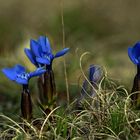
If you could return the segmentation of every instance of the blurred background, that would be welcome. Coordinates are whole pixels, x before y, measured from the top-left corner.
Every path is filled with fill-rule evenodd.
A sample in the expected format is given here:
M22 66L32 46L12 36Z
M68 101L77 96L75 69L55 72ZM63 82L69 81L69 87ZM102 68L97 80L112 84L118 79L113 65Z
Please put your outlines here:
M62 49L62 28L61 13L63 7L64 12L65 36L65 46L70 48L70 52L65 56L66 62L70 95L72 97L76 97L80 90L78 86L78 81L81 74L79 65L80 55L89 50L90 54L85 56L82 61L83 68L86 72L90 64L97 64L105 67L108 73L108 76L123 85L129 90L131 90L132 83L136 68L129 59L127 53L127 48L134 45L138 41L140 40L140 15L139 17L140 9L140 0L131 1L133 0L119 0L115 1L109 0L104 1L102 0L65 0L62 8L61 0L23 0L25 1L14 0L6 1L0 0L0 68L11 67L18 63L22 64L27 67L28 70L32 70L35 68L26 57L23 51L25 47L29 47L30 38L36 39L41 35L46 35L50 40L54 53L61 49ZM9 80L0 71L0 111L5 114L17 112L19 111L20 101L20 95L22 87ZM63 57L55 60L53 64L58 94L62 98L66 98L66 93L64 73ZM34 95L37 91L36 84L36 78L31 80L30 88Z

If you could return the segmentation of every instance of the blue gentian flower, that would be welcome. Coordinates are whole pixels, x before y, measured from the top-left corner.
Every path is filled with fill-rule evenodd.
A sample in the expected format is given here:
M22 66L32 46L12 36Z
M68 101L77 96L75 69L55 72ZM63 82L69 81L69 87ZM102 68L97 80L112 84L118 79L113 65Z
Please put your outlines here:
M103 71L100 66L94 65L90 65L89 72L88 71L89 75L89 81L93 83L98 83L101 79L103 76Z
M88 70L88 74L87 79L84 80L82 86L81 95L79 99L77 101L76 108L79 110L83 110L82 103L83 100L84 102L84 99L88 99L89 95L91 97L96 97L97 95L96 90L98 90L98 85L101 80L102 79L104 74L103 70L100 66L96 65L90 65L89 69ZM94 102L95 108L99 108L98 107L99 102L95 100Z
M90 65L88 73L88 79L89 81L95 89L97 88L97 84L99 83L103 76L103 71L100 66L94 65ZM91 86L91 84L90 86L87 80L84 80L82 87L81 93L83 97L84 96L88 93L92 96L94 96L95 92ZM90 89L90 91L87 90ZM91 88L88 88L89 87Z
M33 72L27 73L25 68L21 65L18 64L16 65L12 68L6 68L2 69L2 71L7 77L8 78L11 80L23 85L27 85L29 81L29 79L35 76L38 76L44 73L45 72L47 71L42 67L41 67L37 69Z
M24 50L27 56L34 65L38 67L40 65L51 65L54 58L56 58L62 56L68 52L69 50L69 48L65 48L62 50L58 52L54 55L52 52L52 51L48 38L44 36L40 36L38 40L36 41L37 40L32 40L31 38L30 43L30 49L25 48L25 50Z
M140 42L138 42L131 48L130 46L128 49L128 55L133 63L137 65L140 65Z

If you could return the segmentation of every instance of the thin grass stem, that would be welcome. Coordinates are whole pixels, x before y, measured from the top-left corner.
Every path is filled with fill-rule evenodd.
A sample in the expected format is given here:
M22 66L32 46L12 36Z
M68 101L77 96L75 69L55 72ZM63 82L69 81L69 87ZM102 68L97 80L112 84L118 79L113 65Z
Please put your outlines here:
M60 106L57 107L50 112L44 121L41 127L41 128L39 135L39 139L40 138L42 137L42 133L45 125L49 118L52 114L53 112L57 110Z
M62 31L62 47L65 48L65 30L64 17L64 9L63 11L64 7L64 2L65 1L61 0L61 17ZM64 65L64 71L66 86L67 99L67 103L69 106L70 100L69 88L68 79L66 65L66 61L64 57L63 61Z

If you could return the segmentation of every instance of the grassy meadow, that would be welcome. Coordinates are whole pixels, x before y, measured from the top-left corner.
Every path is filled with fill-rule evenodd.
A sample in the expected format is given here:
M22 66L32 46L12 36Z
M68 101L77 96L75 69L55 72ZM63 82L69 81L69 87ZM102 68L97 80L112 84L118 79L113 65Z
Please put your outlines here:
M136 68L133 63L128 59L127 48L134 45L140 38L139 30L140 26L139 10L140 1L123 0L114 1L108 0L104 1L100 0L75 0L67 1L59 0L50 1L48 0L44 1L42 0L38 1L28 0L20 1L16 0L12 0L7 2L1 0L0 2L0 68L11 67L16 64L23 64L30 71L35 69L34 65L30 63L23 50L30 45L30 39L36 39L41 35L46 35L49 39L54 53L63 48L63 31L62 18L64 18L65 46L70 48L69 53L62 58L54 59L53 66L56 82L56 86L58 97L58 106L47 116L43 116L43 113L37 105L38 95L38 90L36 82L37 78L33 78L30 82L30 89L34 107L33 111L34 115L34 119L29 125L28 121L23 124L20 116L21 86L7 79L1 71L0 74L0 140L6 140L10 139L15 140L66 140L96 140L100 139L115 140L140 140L140 114L139 110L134 110L130 105L130 92L133 84L133 80L136 72ZM82 84L90 64L101 65L104 69L105 75L99 84L99 89L96 91L99 98L95 100L91 97L85 99L82 104L83 106L80 112L76 107L76 100L80 97L80 93L82 88ZM67 73L68 84L70 99L70 103L67 107L67 99L65 75L65 69ZM29 128L29 131L25 131L22 125L25 125ZM41 124L36 127L34 125L38 120ZM99 106L95 107L95 102L98 102ZM66 63L66 68L64 65L64 58Z

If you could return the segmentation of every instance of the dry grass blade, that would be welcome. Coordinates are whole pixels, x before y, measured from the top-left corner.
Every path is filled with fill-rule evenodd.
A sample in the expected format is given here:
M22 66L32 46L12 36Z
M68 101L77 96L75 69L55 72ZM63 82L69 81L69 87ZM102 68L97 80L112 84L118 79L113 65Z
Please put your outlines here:
M16 122L10 118L6 116L1 114L0 116L8 120L14 124L20 129L21 129L26 136L28 136L28 135L22 127Z
M25 120L24 121L28 127L32 129L37 137L37 135L38 135L36 130L33 125L30 124L32 123L30 123Z
M44 121L41 127L40 133L39 134L39 138L43 137L42 136L42 133L45 125L49 118L53 113L55 111L59 108L61 107L59 106L57 107L51 111Z
M115 133L115 132L108 127L104 126L102 126L111 132L117 140L119 140L119 138Z
M62 30L62 45L64 49L65 47L65 31L64 18L64 11L63 10L64 6L64 2L65 1L61 0L61 16ZM70 97L69 93L69 89L68 80L66 66L66 61L64 57L63 61L64 59L63 64L64 62L64 71L66 86L67 98L67 102L68 106L70 102L70 98L69 95Z

